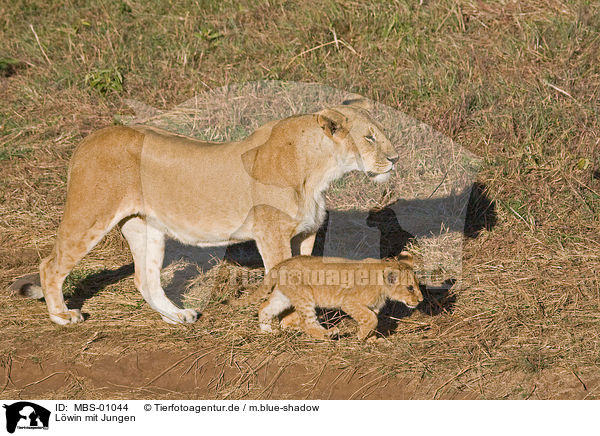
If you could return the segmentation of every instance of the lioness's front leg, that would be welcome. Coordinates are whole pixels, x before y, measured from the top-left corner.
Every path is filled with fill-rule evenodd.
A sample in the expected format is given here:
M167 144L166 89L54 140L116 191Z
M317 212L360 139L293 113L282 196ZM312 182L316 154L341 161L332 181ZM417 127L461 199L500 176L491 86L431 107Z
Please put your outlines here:
M284 260L292 257L291 240L295 228L297 224L290 216L273 207L265 205L261 205L253 207L253 218L254 222L252 227L254 239L262 258L265 269L265 275L274 266Z
M309 256L312 255L313 250L316 237L316 233L313 233L308 235L304 238L300 244L300 254Z
M316 237L316 233L308 234L303 233L296 235L292 238L291 242L292 256L301 255L306 255L310 256L312 253Z
M186 323L194 323L198 317L198 313L192 309L179 309L167 298L160 284L160 273L164 256L164 234L146 223L142 218L132 217L123 224L121 230L129 245L134 259L135 271L134 283L147 303L160 314L163 320L171 324Z
M292 246L291 244L292 255L297 255L297 254L310 256L312 253L317 233L313 233L311 234L300 234L291 239ZM300 327L300 319L293 308L292 311L282 318L280 322L280 326L285 329L289 328Z

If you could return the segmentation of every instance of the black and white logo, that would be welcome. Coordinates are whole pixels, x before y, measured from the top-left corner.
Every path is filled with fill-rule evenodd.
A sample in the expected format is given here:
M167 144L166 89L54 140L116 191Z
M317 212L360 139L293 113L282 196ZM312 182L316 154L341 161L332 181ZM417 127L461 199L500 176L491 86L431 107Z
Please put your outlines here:
M16 429L48 429L51 412L43 407L31 402L26 402L24 401L2 406L6 409L6 428L9 433L14 433Z

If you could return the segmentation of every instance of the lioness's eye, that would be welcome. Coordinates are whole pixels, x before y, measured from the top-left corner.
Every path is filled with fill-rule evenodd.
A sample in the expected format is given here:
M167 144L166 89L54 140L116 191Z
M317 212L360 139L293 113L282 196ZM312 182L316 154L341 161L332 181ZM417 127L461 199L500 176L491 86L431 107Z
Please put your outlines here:
M412 292L410 293L414 292L414 287L411 285L410 284L407 288L409 292Z
M372 135L368 135L364 137L366 138L365 139L370 142L375 142L375 137Z

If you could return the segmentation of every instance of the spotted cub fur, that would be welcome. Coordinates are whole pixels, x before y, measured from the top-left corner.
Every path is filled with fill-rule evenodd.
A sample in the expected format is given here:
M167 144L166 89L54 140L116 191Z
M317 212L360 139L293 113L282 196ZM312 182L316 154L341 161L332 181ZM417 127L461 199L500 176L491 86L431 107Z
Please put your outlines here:
M360 261L328 257L299 256L283 261L270 270L261 286L251 295L233 303L238 306L265 298L270 297L260 308L258 317L261 331L272 332L271 322L274 318L292 307L296 310L282 320L282 327L296 324L310 336L320 339L328 338L338 333L337 328L326 329L319 324L315 310L318 307L332 309L341 309L358 322L359 326L358 336L362 341L372 335L378 324L377 314L388 299L402 302L410 308L414 308L423 300L418 281L413 270L413 260L410 254L403 252L398 259L387 260L367 259Z

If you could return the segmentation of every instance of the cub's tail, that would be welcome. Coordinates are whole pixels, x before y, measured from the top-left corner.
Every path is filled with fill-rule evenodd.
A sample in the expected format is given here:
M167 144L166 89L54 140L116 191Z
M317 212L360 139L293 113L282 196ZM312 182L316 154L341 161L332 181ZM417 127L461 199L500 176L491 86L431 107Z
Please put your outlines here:
M272 291L276 284L273 278L272 269L265 277L262 284L255 288L250 290L247 294L240 298L236 300L230 301L230 305L234 307L241 307L250 305L258 302L266 298Z
M8 292L12 295L19 296L36 299L40 299L44 297L40 282L40 277L38 273L32 273L18 278L7 288Z

